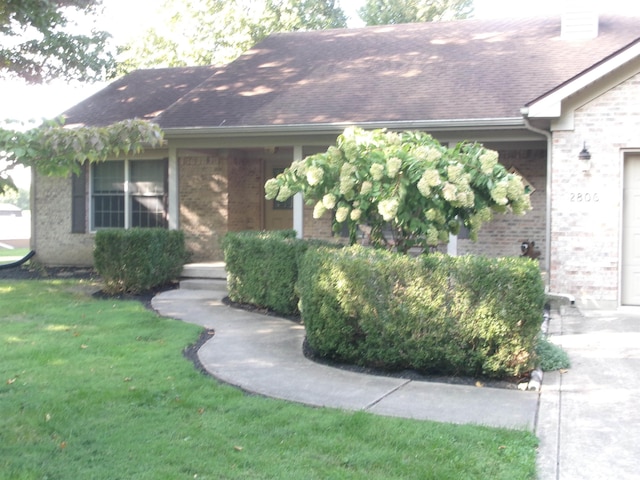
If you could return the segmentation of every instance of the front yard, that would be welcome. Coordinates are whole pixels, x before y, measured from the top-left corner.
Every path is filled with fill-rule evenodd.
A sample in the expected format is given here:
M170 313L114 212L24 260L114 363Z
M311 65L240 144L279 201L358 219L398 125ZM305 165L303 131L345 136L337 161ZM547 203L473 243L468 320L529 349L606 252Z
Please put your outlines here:
M136 301L96 300L87 293L88 281L1 281L0 286L0 477L4 479L67 479L71 478L122 479L318 478L523 479L535 479L536 438L531 433L471 426L462 426L380 417L369 414L314 408L248 395L198 372L180 353L201 334L199 327L157 316Z

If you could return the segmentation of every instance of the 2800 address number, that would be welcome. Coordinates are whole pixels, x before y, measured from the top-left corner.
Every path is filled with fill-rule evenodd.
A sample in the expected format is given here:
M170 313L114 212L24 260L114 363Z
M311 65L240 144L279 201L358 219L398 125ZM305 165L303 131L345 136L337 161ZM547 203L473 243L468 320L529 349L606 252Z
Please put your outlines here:
M574 193L570 193L570 202L575 203L596 203L600 201L600 197L598 193L573 192Z

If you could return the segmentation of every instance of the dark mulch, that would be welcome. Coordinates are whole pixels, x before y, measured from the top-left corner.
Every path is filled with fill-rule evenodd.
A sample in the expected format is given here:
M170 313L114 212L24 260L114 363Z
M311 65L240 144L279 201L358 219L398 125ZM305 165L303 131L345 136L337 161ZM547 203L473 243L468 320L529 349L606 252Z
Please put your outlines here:
M54 279L65 279L69 278L87 280L95 280L99 279L99 275L91 268L65 267L46 267L26 265L0 270L0 279L7 280L31 280Z

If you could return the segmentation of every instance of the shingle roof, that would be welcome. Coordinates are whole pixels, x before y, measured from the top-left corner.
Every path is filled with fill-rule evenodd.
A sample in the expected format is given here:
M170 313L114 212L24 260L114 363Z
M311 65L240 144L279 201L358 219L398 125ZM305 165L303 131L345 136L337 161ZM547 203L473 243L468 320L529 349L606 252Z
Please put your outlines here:
M196 67L191 75L199 75L195 81L188 80L189 69L160 70L158 76L149 70L132 73L67 112L70 123L77 118L102 123L127 116L154 118L164 128L179 128L288 125L502 118L520 117L520 108L640 38L640 18L601 16L598 37L590 40L570 41L560 39L560 18L474 20L274 34L228 65L212 71ZM142 96L129 104L119 90L125 85ZM163 83L166 76L172 76L172 81Z
M63 114L66 118L67 125L79 124L93 126L102 126L122 120L137 118L153 121L161 113L182 97L187 94L215 72L215 68L207 66L201 67L167 68L137 70L117 80L87 99L68 110Z

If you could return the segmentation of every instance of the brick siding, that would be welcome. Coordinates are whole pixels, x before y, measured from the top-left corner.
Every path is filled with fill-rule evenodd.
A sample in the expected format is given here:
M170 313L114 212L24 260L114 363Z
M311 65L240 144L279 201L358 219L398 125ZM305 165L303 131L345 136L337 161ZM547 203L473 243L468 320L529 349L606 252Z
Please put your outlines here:
M554 131L553 138L552 199L551 210L551 262L550 283L551 291L573 294L587 304L615 307L618 301L622 195L623 149L640 147L640 136L638 132L640 121L640 75L636 75L576 110L574 120L574 131ZM582 172L582 161L577 158L584 141L591 154L591 169L587 172Z
M89 266L93 264L93 252L94 240L93 235L71 233L71 177L55 177L43 176L34 171L33 176L32 200L33 212L32 218L31 247L36 250L36 260L44 265L53 266Z
M546 255L546 184L547 156L545 148L534 150L499 150L500 163L508 169L515 167L531 184L536 189L530 196L532 209L523 216L508 214L495 214L494 219L482 227L475 242L465 239L458 239L458 255L475 254L493 257L506 256L517 256L521 255L520 246L523 240L535 241L536 250L540 250L541 254L540 261L542 266Z
M229 202L228 185L228 171L231 160L229 156L223 152L213 152L208 154L199 156L184 156L178 155L179 175L180 227L184 232L187 248L192 255L191 262L218 260L222 258L220 241L228 229Z

